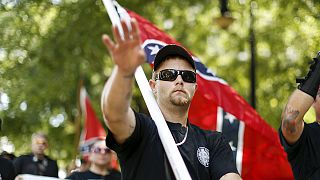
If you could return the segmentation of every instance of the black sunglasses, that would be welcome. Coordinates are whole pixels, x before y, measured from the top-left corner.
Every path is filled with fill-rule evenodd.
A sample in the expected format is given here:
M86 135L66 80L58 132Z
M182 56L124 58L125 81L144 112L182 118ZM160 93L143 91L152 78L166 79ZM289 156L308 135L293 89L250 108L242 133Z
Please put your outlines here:
M176 80L176 79L180 74L183 80L184 81L190 83L195 83L196 81L196 73L194 71L186 70L181 70L169 69L166 69L162 70L156 75L155 80L172 81Z

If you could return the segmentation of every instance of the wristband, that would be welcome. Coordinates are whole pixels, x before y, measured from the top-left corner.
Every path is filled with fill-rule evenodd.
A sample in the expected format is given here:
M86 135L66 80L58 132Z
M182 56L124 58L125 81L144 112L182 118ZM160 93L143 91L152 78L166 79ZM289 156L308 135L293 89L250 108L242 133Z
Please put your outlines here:
M304 92L308 94L314 98L315 99L319 88L320 80L320 50L317 54L317 55L311 62L310 68L308 73L305 77L305 78L298 78L297 77L296 82L299 83L298 88L299 89Z

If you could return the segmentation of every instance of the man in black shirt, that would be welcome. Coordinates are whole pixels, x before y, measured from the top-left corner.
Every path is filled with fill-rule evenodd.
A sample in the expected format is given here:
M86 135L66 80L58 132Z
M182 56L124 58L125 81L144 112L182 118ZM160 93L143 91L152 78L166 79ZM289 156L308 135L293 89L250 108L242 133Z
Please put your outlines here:
M280 140L284 148L288 155L288 159L291 165L295 179L298 180L320 180L320 91L319 87L320 81L320 53L318 53L318 57L314 58L308 74L304 79L297 79L297 82L300 83L297 90L294 91L289 99L287 104L283 111L282 118L282 124L279 132L280 136ZM307 125L303 120L305 114L312 105L314 107L316 114L316 122Z
M90 150L89 159L91 163L89 170L87 170L83 172L75 172L73 173L68 177L65 179L80 180L86 180L90 179L99 180L119 180L121 179L121 175L118 171L111 169L109 169L111 161L111 150L107 147L106 146L104 140L99 140L93 144Z
M157 127L150 117L133 111L130 107L130 103L132 96L132 86L134 73L137 67L145 62L145 56L144 52L141 48L137 22L131 19L131 25L132 29L131 32L123 21L121 23L124 33L124 39L120 38L118 27L113 28L115 43L106 35L103 36L103 40L112 57L113 61L116 65L111 76L105 86L102 96L102 110L107 125L110 130L106 140L107 146L116 151L119 157L122 174L122 179L148 179L158 180L175 179L159 137ZM149 82L161 111L164 116L192 179L195 180L209 180L219 179L223 180L232 179L236 180L241 179L237 171L230 146L220 133L216 132L205 131L189 123L188 118L188 113L191 101L197 88L195 66L193 59L185 49L177 45L168 45L161 49L157 54L154 63L154 70L152 79Z
M23 155L19 157L14 160L14 164L16 171L17 174L28 174L45 176L54 177L58 177L58 169L57 162L54 160L45 155L45 151L48 147L48 142L47 137L45 134L41 133L34 133L31 138L32 144L32 153L25 155Z

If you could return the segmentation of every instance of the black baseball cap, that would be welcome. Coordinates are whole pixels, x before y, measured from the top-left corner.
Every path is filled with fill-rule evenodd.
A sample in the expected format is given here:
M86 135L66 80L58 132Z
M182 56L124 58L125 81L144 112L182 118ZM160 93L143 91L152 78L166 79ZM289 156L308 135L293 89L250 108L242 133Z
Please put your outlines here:
M154 65L153 70L156 71L159 67L162 62L167 58L165 57L172 56L176 56L174 55L180 56L186 60L193 68L194 69L195 69L195 65L194 61L192 57L188 52L186 49L181 46L174 44L169 44L160 49L156 55L154 61Z

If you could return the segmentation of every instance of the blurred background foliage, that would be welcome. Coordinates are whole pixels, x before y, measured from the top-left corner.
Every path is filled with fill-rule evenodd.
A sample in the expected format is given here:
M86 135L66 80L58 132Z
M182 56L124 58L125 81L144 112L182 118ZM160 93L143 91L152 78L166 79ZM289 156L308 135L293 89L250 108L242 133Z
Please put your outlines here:
M77 107L78 101L78 89L81 79L90 95L92 103L98 115L102 119L100 108L100 96L104 83L110 74L113 66L110 57L102 43L101 38L102 33L111 34L111 24L102 2L97 0L0 0L0 116L3 121L1 136L1 141L4 145L8 140L14 144L16 156L30 151L30 137L33 132L41 130L49 135L50 148L49 153L53 158L58 159L61 166L65 166L74 156L74 142L79 138L74 136L78 130L74 124L80 114ZM265 0L250 1L246 0L229 0L229 9L235 20L227 30L221 29L213 19L220 16L219 1L201 0L195 1L191 0L177 1L162 0L154 1L137 0L133 1L118 0L119 4L139 14L149 20L175 38L199 57L204 64L225 80L241 95L249 102L250 98L250 46L249 41L250 5L254 16L254 29L256 41L256 111L276 130L280 124L281 112L290 94L296 87L295 80L296 76L304 76L308 70L308 63L320 48L320 2L316 0L307 0L293 1L279 0L275 1ZM137 110L147 111L139 90L135 86L133 105ZM145 70L150 73L150 67L145 65ZM310 115L311 119L315 117Z

